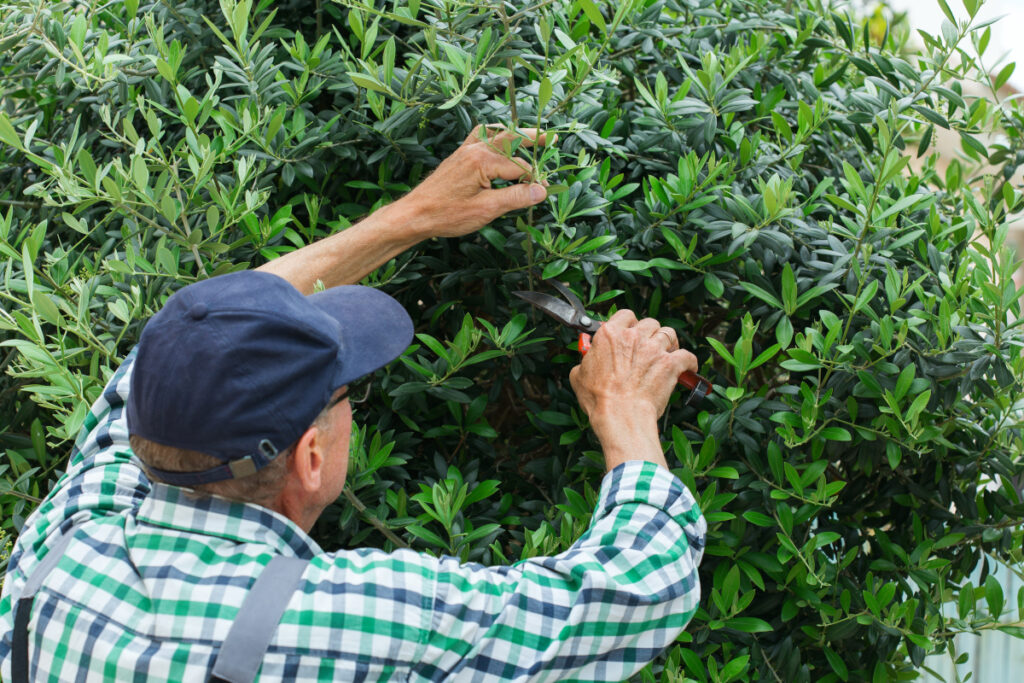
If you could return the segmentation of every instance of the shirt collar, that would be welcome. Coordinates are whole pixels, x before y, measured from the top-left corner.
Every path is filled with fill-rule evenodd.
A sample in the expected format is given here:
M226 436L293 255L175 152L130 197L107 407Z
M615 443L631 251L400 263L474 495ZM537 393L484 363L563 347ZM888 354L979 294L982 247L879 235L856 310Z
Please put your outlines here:
M139 521L156 526L227 539L240 543L251 543L269 546L279 554L307 558L323 552L317 543L292 521L280 514L258 505L236 502L215 496L196 497L184 488L153 482L152 489L140 506L136 516Z

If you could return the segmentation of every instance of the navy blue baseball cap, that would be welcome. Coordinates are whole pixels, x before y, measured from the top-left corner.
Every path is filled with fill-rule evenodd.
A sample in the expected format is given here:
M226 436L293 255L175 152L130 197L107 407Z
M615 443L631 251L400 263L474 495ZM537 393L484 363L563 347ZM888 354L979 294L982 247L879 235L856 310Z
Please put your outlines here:
M154 469L154 474L170 484L189 486L249 475L263 467L298 440L340 387L372 372L398 357L410 344L414 327L404 308L389 295L367 286L340 286L306 297L278 275L257 271L242 271L197 282L175 293L145 327L138 345L127 406L128 432L163 445L200 452L224 461L224 465L197 472L176 472Z

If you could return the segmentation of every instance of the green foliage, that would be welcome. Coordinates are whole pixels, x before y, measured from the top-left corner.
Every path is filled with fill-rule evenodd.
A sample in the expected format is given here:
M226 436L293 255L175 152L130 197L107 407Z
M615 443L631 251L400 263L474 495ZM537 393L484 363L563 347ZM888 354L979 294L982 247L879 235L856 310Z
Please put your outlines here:
M416 344L376 380L374 398L358 413L347 498L324 514L314 532L326 546L408 546L482 562L506 562L563 550L587 527L602 461L568 384L572 335L522 307L508 292L539 287L538 275L569 281L596 314L625 306L673 325L717 387L698 411L674 400L663 424L670 462L699 500L711 527L702 571L703 607L677 646L639 676L641 680L881 681L911 679L927 652L951 649L953 634L996 628L1021 634L1024 606L987 575L997 563L1020 565L1022 548L1019 451L1024 365L1014 261L1006 249L1007 216L1024 209L1024 196L1011 180L1024 159L1024 115L993 92L1013 71L978 77L989 29L950 20L917 56L905 52L906 29L880 13L867 21L823 0L542 0L533 4L444 0L293 0L85 3L3 0L0 9L0 245L3 271L0 519L9 535L53 483L90 404L151 315L173 291L189 282L263 262L345 227L412 188L480 122L557 130L558 142L519 153L552 185L548 202L460 240L433 240L377 270L366 281L400 298L417 322ZM931 152L936 128L956 132L962 152L944 168ZM970 79L981 79L989 98L969 94ZM980 565L982 586L967 580Z

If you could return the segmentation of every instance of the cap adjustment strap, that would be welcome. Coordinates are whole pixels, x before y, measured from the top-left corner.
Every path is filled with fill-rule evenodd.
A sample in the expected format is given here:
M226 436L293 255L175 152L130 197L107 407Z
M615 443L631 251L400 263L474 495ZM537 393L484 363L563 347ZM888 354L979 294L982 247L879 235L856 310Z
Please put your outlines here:
M248 476L253 474L267 465L281 452L269 439L262 439L259 443L255 454L245 456L206 470L186 472L165 470L150 466L147 469L165 483L180 486L192 486Z
M228 462L227 465L231 473L231 478L241 478L255 473L257 468L252 456L244 456L246 457Z

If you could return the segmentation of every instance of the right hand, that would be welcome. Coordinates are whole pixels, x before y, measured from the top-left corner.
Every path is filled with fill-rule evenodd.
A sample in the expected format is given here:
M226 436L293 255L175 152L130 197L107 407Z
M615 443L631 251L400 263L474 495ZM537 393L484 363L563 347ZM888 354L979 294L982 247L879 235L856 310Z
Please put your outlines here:
M594 336L591 348L580 364L570 372L570 381L581 405L597 431L601 422L633 418L644 420L657 419L664 411L681 374L686 371L697 371L697 359L691 352L680 349L675 331L652 318L638 319L632 311L620 310L607 321Z

